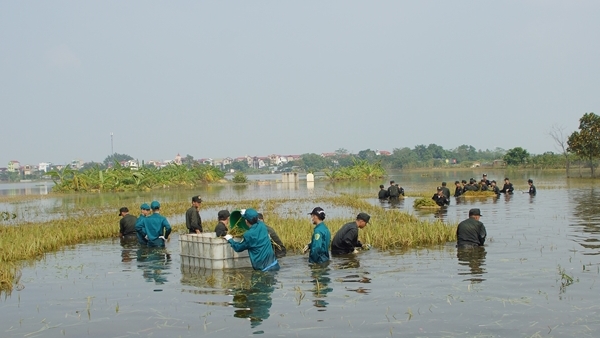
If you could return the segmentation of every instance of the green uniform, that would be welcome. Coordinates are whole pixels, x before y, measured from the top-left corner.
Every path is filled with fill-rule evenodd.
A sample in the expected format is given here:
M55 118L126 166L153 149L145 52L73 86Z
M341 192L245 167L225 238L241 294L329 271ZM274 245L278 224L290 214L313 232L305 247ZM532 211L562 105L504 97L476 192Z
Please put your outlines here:
M150 216L141 219L141 221L136 224L136 230L138 234L138 239L140 236L147 239L147 245L150 247L164 247L165 245L164 240L158 237L163 235L166 240L168 238L172 230L170 225L166 218L158 213L155 212Z
M329 247L331 239L331 235L329 230L324 222L321 222L314 228L312 237L311 242L309 246L309 263L323 263L329 261L330 258L329 253Z
M249 230L244 233L240 242L237 242L232 239L227 240L235 252L241 252L247 249L249 254L251 263L254 270L268 271L279 270L279 265L272 247L271 243L265 223L259 220L259 221L251 226Z

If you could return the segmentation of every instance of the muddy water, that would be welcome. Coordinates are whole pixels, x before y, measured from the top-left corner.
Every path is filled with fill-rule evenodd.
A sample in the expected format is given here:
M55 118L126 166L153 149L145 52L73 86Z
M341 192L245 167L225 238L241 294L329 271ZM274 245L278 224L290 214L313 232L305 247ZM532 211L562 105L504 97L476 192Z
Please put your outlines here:
M281 259L281 270L271 276L246 270L233 272L191 271L181 270L177 235L173 237L165 251L146 251L110 240L76 246L45 258L22 271L19 290L0 302L2 336L29 337L109 337L246 336L254 334L268 336L312 336L497 337L596 337L600 328L600 307L597 296L600 286L600 185L571 183L559 177L532 176L538 185L538 195L534 197L519 193L494 199L455 201L443 212L415 212L410 197L397 207L425 218L457 221L466 218L469 208L480 207L488 233L487 245L482 251L458 252L452 243L439 247L396 252L365 251L350 257L335 257L327 267L317 269L309 267L306 256L294 255ZM241 194L279 194L324 194L373 188L367 185L316 186L312 192L304 188L278 190L267 185L244 190ZM412 178L400 177L407 187L436 183L438 177L416 176ZM526 173L512 180L518 189L524 188L523 180L532 175ZM219 196L230 195L228 188L220 191ZM471 176L459 173L459 179Z

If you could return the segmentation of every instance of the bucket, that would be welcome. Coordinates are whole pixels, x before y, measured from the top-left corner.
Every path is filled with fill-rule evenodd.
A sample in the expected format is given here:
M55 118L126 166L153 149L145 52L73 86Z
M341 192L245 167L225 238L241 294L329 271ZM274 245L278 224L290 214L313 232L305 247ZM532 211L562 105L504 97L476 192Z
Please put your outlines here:
M237 228L241 229L245 231L249 230L249 228L246 223L244 219L240 210L235 210L231 212L229 222L229 229L232 230L235 228Z

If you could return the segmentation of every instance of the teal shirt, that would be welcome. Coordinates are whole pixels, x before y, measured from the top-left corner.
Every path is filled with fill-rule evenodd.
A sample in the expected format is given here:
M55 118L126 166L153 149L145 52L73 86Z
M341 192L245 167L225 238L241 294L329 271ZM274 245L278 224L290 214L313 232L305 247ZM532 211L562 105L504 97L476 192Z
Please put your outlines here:
M171 227L166 218L158 213L153 213L152 215L141 219L142 220L136 223L136 230L138 234L138 237L145 238L147 235L147 245L151 247L165 247L164 240L158 238L163 235L167 239L172 231Z
M143 237L146 235L141 235L143 234L139 231L140 227L143 227L143 220L147 217L142 214L138 217L138 218L135 226L137 238L140 245L147 245L147 240Z
M309 246L310 251L309 256L309 263L323 263L329 261L330 258L329 253L329 248L331 239L331 235L329 230L324 222L321 222L314 228L312 237L311 242Z
M254 270L268 271L269 270L278 270L279 266L271 244L266 226L262 221L258 221L257 223L251 226L249 230L244 233L240 242L237 242L232 239L228 241L235 252L248 251L251 263Z

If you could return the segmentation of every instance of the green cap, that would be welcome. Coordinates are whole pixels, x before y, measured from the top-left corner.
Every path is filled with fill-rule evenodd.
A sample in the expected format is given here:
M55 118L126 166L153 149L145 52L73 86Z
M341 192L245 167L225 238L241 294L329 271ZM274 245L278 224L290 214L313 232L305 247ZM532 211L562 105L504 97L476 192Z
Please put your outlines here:
M160 209L160 203L157 201L152 201L150 205L151 209L153 210Z
M145 210L150 210L150 206L146 203L142 203L144 204L141 204L140 209Z

